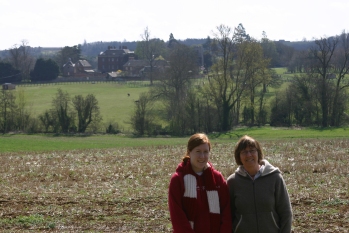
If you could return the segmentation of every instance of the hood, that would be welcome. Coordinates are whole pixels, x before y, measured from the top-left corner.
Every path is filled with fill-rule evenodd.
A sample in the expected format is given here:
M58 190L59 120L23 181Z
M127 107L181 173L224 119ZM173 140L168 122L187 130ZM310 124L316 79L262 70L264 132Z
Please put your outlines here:
M182 162L179 164L178 165L176 169L177 174L178 173L181 173L186 172L184 171L188 169L188 164L190 164L189 160L186 164L185 166L183 162Z
M182 162L177 166L176 171L177 173L192 174L196 176L198 175L192 170L192 168L190 162L190 160L188 160L184 166L184 163ZM208 166L204 171L204 173L208 173L207 172L212 170L213 168L212 162L208 161Z
M262 172L261 176L265 176L269 174L275 173L276 172L280 173L280 172L279 168L275 167L272 165L266 160L262 160L261 162L262 163L260 164L265 166Z
M264 160L261 161L261 165L264 165L263 169L261 171L261 176L265 176L276 172L280 173L280 172L279 168L275 167L268 162L268 161L264 159ZM238 174L246 177L247 175L241 167L243 166L241 165L237 168L236 173Z

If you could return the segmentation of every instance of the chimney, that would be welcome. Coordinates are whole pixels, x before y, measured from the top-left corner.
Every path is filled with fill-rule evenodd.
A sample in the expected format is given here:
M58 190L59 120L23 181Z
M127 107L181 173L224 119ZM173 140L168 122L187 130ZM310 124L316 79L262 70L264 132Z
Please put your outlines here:
M134 57L128 57L130 58L127 60L132 61L134 60Z

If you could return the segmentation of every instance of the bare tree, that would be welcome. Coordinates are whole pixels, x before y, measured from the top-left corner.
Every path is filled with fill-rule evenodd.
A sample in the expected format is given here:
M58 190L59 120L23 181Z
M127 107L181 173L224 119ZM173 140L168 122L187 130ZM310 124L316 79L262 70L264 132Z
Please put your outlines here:
M190 83L190 79L194 77L197 73L198 69L196 62L196 56L194 50L187 46L178 44L174 47L170 53L169 58L170 67L166 70L165 77L162 81L164 87L170 88L170 95L174 95L174 101L179 102L185 94L187 88ZM166 91L162 93L166 96Z
M260 43L252 39L251 40L242 42L238 47L239 54L242 55L237 57L237 63L241 65L239 68L240 70L236 73L244 74L244 78L245 82L244 85L246 89L247 94L249 97L250 104L249 108L251 113L251 125L254 125L255 117L255 99L258 94L256 89L261 87L259 108L259 112L262 112L263 101L265 92L264 92L263 88L271 79L271 75L268 69L270 59L264 58L263 53L263 49Z
M83 133L84 133L89 125L92 121L101 121L102 117L100 116L100 112L97 99L96 98L93 94L88 94L85 98L81 95L74 96L72 100L73 106L76 111L77 111L78 125L78 132Z
M220 129L224 131L230 130L232 125L234 116L237 118L238 113L232 111L239 108L239 103L241 95L246 88L245 84L248 78L248 72L244 72L246 64L246 54L244 51L244 40L237 40L234 36L232 29L230 27L223 25L217 26L217 32L214 32L214 42L218 48L217 52L219 57L213 66L209 75L209 80L208 85L204 88L207 94L213 101L217 107L218 113L217 113L220 119L221 124ZM241 43L241 47L237 49L237 43ZM234 57L238 57L235 62ZM238 33L241 33L240 29Z
M270 59L270 66L268 67L275 67L275 65L277 62L277 52L275 42L269 39L268 39L267 35L265 31L263 31L262 36L263 36L260 42L263 49L263 53L264 57Z
M232 30L229 26L221 25L216 28L218 32L214 32L214 42L218 49L219 58L215 64L211 68L212 72L209 76L209 82L206 91L210 97L214 100L218 109L218 114L221 120L221 130L225 131L230 129L231 123L231 110L236 102L234 99L234 94L236 90L236 87L234 83L232 71L233 69L233 58L234 44L232 38Z
M13 92L6 90L2 90L0 93L0 132L5 133L6 133L14 128L14 123L17 110L17 106L15 102L16 98Z
M11 65L16 69L20 70L20 71L22 75L22 79L30 79L30 72L33 68L35 63L35 59L31 56L31 49L26 40L22 40L21 44L18 46L17 44L13 46L13 47L9 49L9 60Z
M331 104L330 97L331 93L330 88L333 82L329 77L329 74L333 72L333 58L339 42L339 37L335 37L331 38L322 38L318 40L315 40L315 45L310 50L310 54L312 62L311 67L309 71L309 75L313 75L317 78L318 90L319 101L321 105L322 113L322 126L327 127L329 123L329 116Z
M70 95L66 92L59 88L55 96L52 101L53 111L53 116L56 120L59 127L62 132L65 133L69 132L69 130L74 124L74 117L72 111L71 113L70 100Z
M349 71L349 33L345 33L344 30L339 37L339 45L334 55L334 72L336 76L332 75L332 77L336 79L335 82L335 91L333 99L332 108L331 121L331 125L335 126L339 126L340 122L340 118L341 112L339 107L341 100L340 96L344 89L348 88L349 86L347 75Z
M149 93L141 93L139 98L135 103L135 109L130 122L134 131L139 135L143 135L147 133L150 135L154 125L153 125L152 106L153 102L151 97Z
M177 132L174 134L185 134L187 122L185 119L185 105L188 95L188 91L191 87L191 79L198 73L197 54L193 49L185 45L177 44L170 50L169 57L169 62L170 66L166 69L164 76L159 80L159 84L152 88L152 93L154 97L160 99L165 103L167 115L172 129Z
M43 125L45 129L46 134L49 130L50 126L54 128L53 131L56 131L54 127L55 127L55 120L52 113L52 110L46 110L46 111L38 116L38 117L40 121Z
M30 119L30 115L31 115L27 108L27 103L25 95L25 93L22 88L21 90L18 90L18 99L17 104L18 110L16 116L16 125L19 130L24 131L29 124Z
M151 83L152 86L153 84L153 74L155 59L163 52L165 48L165 44L164 42L160 40L155 38L151 38L151 34L148 28L149 27L146 27L143 34L141 34L142 41L138 42L136 50L136 52L141 59L145 59L148 63L150 68L149 78Z

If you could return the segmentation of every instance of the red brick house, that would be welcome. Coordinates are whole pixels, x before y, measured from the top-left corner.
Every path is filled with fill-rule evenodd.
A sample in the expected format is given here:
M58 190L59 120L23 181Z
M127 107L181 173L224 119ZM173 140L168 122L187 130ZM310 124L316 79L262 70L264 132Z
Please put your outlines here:
M79 61L75 64L76 72L84 73L82 72L89 72L87 73L93 72L92 66L90 64L87 60L77 60Z
M90 73L94 73L94 70L93 70L91 65L90 64L87 60L80 60L76 63L74 64L69 58L69 61L63 65L63 76L75 76L81 74Z
M154 60L152 64L152 70L149 65L149 61L143 60L134 60L131 56L128 61L123 65L123 70L127 76L146 78L152 73L156 76L157 76L164 73L166 68L169 67L169 63L167 61L163 60Z
M138 76L144 79L150 78L148 76L153 75L153 79L156 79L161 77L169 66L168 62L164 60L154 60L151 68L148 61L145 61L137 63L135 59L133 62L127 62L124 66L124 70L132 73L133 76Z
M74 75L76 71L75 70L75 64L71 61L70 57L68 61L68 62L63 65L63 76L72 76Z
M128 60L129 55L133 55L135 53L126 48L128 47L126 46L120 46L118 50L116 48L112 46L108 46L108 48L106 51L102 52L98 55L98 71L102 72L102 73L106 72L110 72L120 70L124 69L123 68L123 66Z
M139 71L140 73L140 70L149 64L149 62L145 60L134 60L134 58L133 57L129 57L129 59L123 66L123 71L125 71L128 77L129 76L140 76Z

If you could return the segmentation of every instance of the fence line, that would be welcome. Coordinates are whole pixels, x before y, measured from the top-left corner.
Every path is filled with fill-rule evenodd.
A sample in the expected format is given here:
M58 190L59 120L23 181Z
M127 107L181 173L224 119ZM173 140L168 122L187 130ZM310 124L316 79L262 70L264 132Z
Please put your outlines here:
M130 87L145 87L150 86L150 83L147 81L123 81L109 80L105 80L91 81L85 80L87 81L80 81L60 82L45 82L39 83L20 83L15 85L19 86L28 87L34 86L38 86L57 85L65 85L84 84L89 84L87 83L93 84L106 83L110 83L122 85L126 85Z

